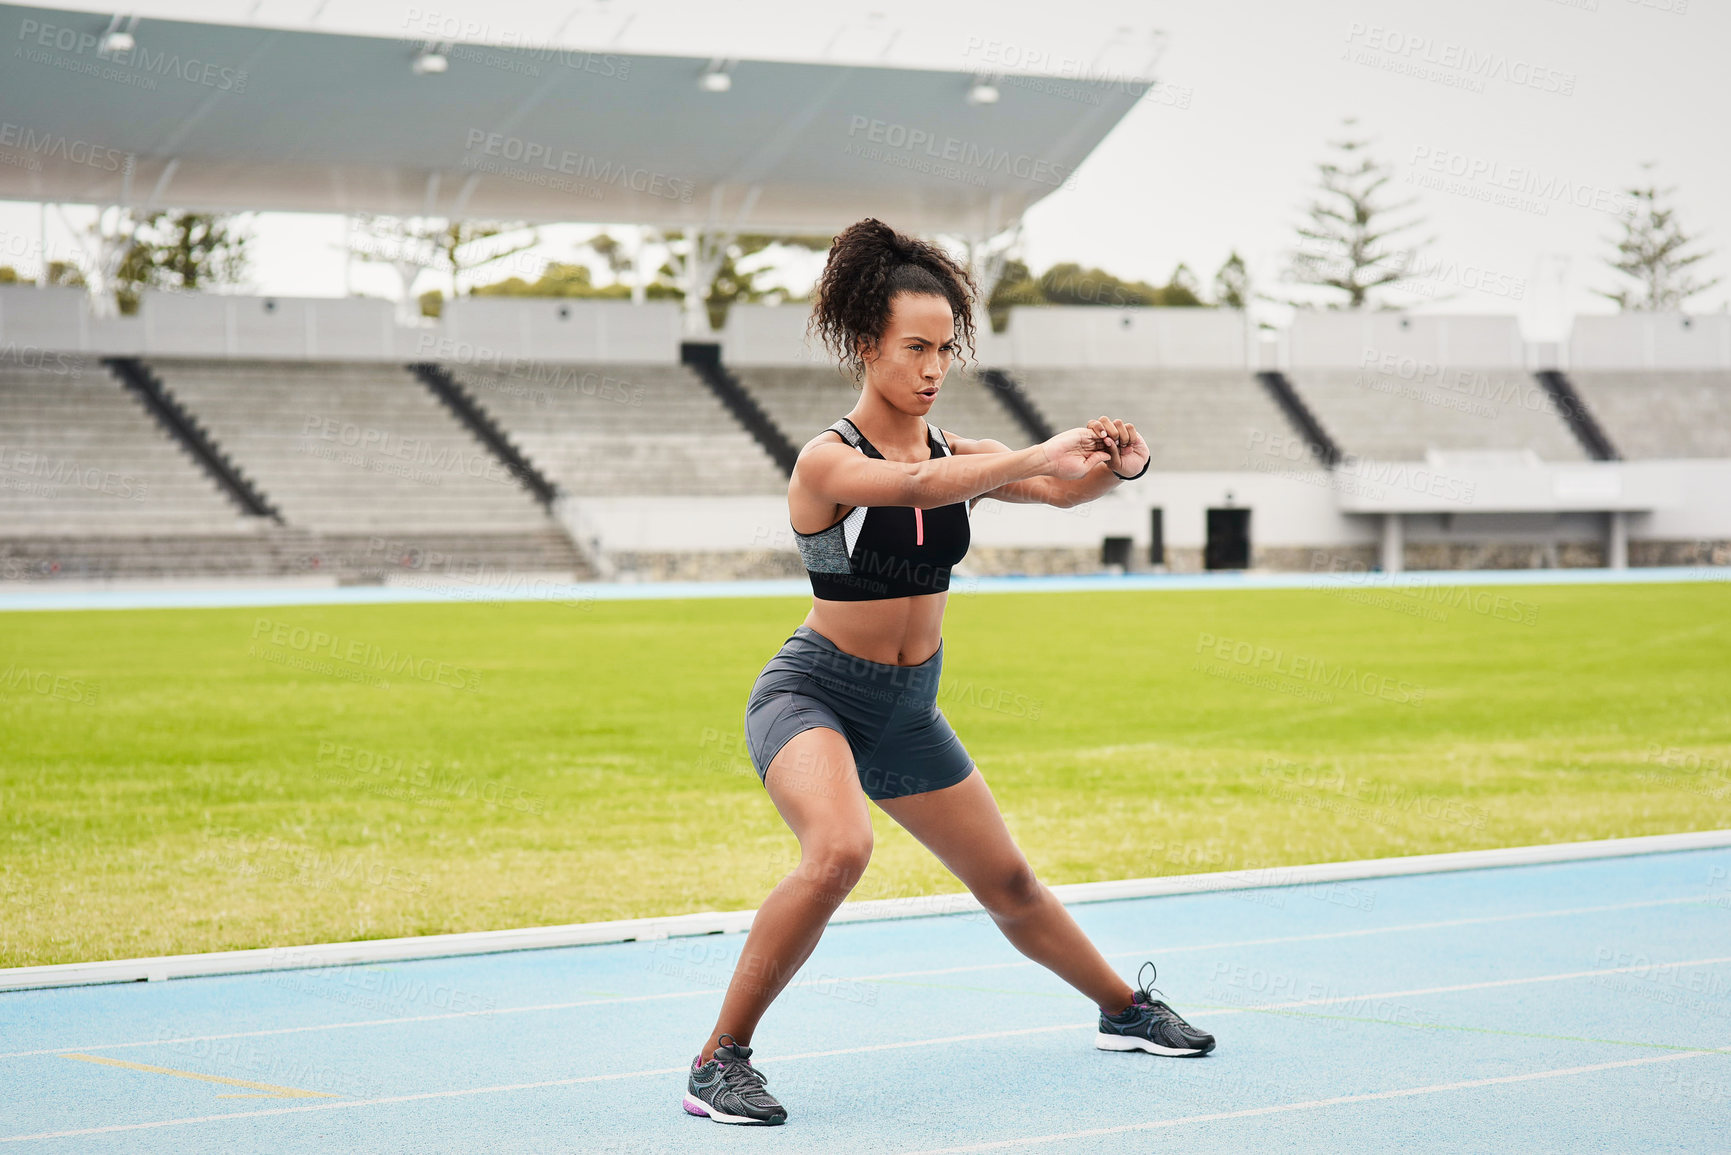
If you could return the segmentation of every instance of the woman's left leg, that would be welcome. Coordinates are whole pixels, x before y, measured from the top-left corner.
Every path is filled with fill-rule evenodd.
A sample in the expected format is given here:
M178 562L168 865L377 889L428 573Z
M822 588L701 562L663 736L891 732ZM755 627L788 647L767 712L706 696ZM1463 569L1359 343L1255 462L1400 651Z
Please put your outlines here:
M879 806L932 852L983 905L1002 932L1021 953L1049 969L1091 999L1107 1014L1117 1014L1130 1005L1134 992L1110 966L1057 898L1037 877L1012 838L986 782L976 767L960 783L930 792L876 800Z

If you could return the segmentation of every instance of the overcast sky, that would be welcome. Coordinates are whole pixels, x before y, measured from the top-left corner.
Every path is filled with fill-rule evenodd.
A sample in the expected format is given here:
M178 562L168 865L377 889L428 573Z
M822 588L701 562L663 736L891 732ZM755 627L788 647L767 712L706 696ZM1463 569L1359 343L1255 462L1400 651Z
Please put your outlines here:
M784 0L585 0L581 4L502 0L407 5L370 0L155 0L143 13L395 35L412 19L467 20L498 33L629 51L889 63L966 69L986 60L1023 61L1036 71L1131 71L1158 53L1159 88L1130 112L1070 181L1028 214L1022 252L1035 269L1070 259L1127 277L1163 281L1181 260L1207 282L1231 249L1243 254L1260 286L1274 290L1326 141L1353 115L1420 204L1432 235L1411 302L1415 308L1518 314L1531 337L1555 335L1569 312L1611 309L1590 291L1615 285L1603 262L1619 229L1613 213L1645 161L1657 162L1660 185L1675 185L1680 220L1716 251L1702 271L1731 279L1731 149L1724 144L1731 106L1731 9L1721 0L1457 0L1447 5L1401 0L1266 0L941 3L879 0L845 8ZM341 220L272 213L256 219L252 279L257 290L285 295L339 295L345 289ZM35 206L0 203L0 230L35 235ZM584 229L544 229L548 257L565 258ZM383 270L361 268L350 283L365 292L388 293L394 280ZM1694 311L1726 309L1731 291L1723 284L1690 302Z

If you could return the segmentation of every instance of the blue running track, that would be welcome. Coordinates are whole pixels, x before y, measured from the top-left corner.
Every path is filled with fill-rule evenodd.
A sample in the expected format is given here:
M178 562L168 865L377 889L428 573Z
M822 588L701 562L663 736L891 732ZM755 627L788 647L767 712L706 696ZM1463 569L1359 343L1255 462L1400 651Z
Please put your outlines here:
M365 966L0 994L0 1152L908 1152L1015 1150L1074 1153L1178 1151L1637 1152L1731 1150L1731 850L1704 850L1592 861L1083 904L1072 911L1125 975L1152 958L1171 1002L1220 1041L1211 1057L1176 1059L1093 1050L1093 1007L1041 968L1021 959L981 914L835 925L757 1034L757 1058L791 1115L784 1128L732 1128L681 1111L684 1067L709 1030L743 936L721 935Z

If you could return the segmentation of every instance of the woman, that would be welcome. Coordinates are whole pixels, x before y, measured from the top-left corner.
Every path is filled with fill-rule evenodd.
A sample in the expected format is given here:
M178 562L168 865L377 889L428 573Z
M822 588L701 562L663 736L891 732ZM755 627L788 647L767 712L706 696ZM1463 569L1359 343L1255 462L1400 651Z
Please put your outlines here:
M1145 473L1149 449L1132 424L1103 417L1022 451L937 430L926 421L961 341L972 349L973 286L968 274L941 250L867 218L837 236L817 288L812 325L863 385L852 413L802 447L789 487L790 518L814 591L813 610L760 675L747 702L747 746L770 797L800 843L801 862L765 899L754 918L713 1032L691 1065L685 1110L727 1123L780 1124L787 1116L749 1060L752 1032L766 1009L813 951L830 917L866 869L873 841L867 799L873 800L960 878L1015 947L1095 1001L1101 1010L1097 1047L1175 1055L1205 1054L1215 1045L1142 987L1133 991L1113 970L1031 868L1008 832L988 787L935 703L942 655L941 626L951 571L969 545L968 509L982 497L1071 508Z

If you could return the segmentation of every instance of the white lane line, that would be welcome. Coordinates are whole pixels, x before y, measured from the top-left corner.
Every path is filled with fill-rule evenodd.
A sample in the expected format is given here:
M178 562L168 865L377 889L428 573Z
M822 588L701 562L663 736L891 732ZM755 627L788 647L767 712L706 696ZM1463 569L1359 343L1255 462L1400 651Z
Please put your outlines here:
M1356 1103L1379 1101L1587 1074L1622 1068L1694 1058L1702 1055L1731 1053L1731 1048L1718 1048L1596 1064L1377 1092L1159 1120L1143 1123L1075 1131L910 1152L905 1155L957 1155L1174 1127L1184 1125L1256 1117Z
M1674 967L1721 965L1731 963L1731 956L1659 964L1651 963L1618 968L1607 968L1398 991L1339 996L1208 1010L1204 1013L1210 1016L1260 1012L1427 995L1571 980L1580 978L1642 972Z
M190 1043L396 1025L522 1013L557 1011L592 1006L721 995L722 987L702 990L604 998L569 1002L334 1023L117 1043L59 1047L0 1053L0 1059ZM1149 953L1164 954L1335 939L1551 917L1559 917L1704 902L1698 895L1618 904L1406 924L1312 934L1159 948L1151 951L1114 952L1105 957L1146 957ZM1037 966L1030 959L1010 962L856 976L842 981L880 981ZM819 980L795 979L790 988L819 984Z
M229 1113L2 1137L0 1143L40 1140L140 1130L216 1121L299 1114L312 1110L346 1109L567 1086L631 1078L688 1073L685 1066L672 1067L526 1083L419 1093L366 1100L341 1100L293 1107ZM1093 1024L1064 1024L1057 1026L1028 1028L881 1044L784 1056L773 1061L781 1062L855 1054L886 1050L967 1042L1093 1028Z
M1153 948L1106 953L1105 958L1146 957L1151 954L1166 954L1371 936L1389 933L1446 928L1549 917L1559 917L1673 905L1705 903L1705 898L1698 896L1686 897L1598 906L1467 918L1256 939ZM1029 960L1017 960L1012 962L857 976L850 981L871 981L995 970L1039 965Z
M80 1047L53 1048L0 1054L0 1059L59 1054L74 1051L91 1051L217 1041L241 1038L264 1037L354 1028L384 1026L568 1009L599 1005L609 1005L724 994L722 987L708 990L663 993L637 996L621 996L579 1001L381 1019L308 1025L198 1036L179 1037Z
M1476 990L1649 971L1666 967L1710 966L1731 963L1731 956L1662 964L1646 964L1616 968L1604 968L1547 975L1479 982L1400 991L1310 999L1240 1008L1245 1011L1273 1010L1332 1005L1372 999L1386 999Z
M286 1107L0 1137L0 1143L20 1142L154 1129L173 1126L308 1113L560 1087L651 1076L666 1076L685 1073L688 1068L679 1066L535 1082L417 1093L364 1100L341 1100ZM1712 1048L1520 1075L1460 1082L1244 1110L1000 1142L975 1146L942 1149L943 1155L1083 1137L1282 1112L1287 1111L1523 1081L1669 1061L1705 1055L1731 1053L1731 1048ZM1065 1024L1061 1025L923 1039L790 1055L764 1062L787 1062L925 1046L934 1046L1093 1028L1091 1024ZM936 1150L913 1155L941 1155Z

